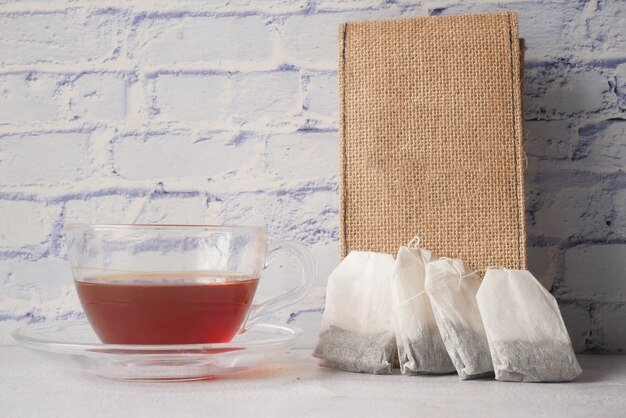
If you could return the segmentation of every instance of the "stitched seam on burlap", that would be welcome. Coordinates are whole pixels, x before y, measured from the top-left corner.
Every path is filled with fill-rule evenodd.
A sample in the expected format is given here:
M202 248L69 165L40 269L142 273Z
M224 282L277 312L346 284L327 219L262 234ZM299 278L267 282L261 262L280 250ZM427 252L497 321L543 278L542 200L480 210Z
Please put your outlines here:
M511 84L512 128L512 134L514 149L515 173L515 192L517 212L516 217L518 226L517 230L518 240L518 268L521 268L521 246L522 244L521 239L520 210L519 183L519 171L518 150L516 126L516 109L515 90L516 86L515 79L513 57L514 52L513 49L513 39L512 26L513 24L511 20L512 14L507 15L509 26L510 61L511 75ZM517 38L515 42L519 42Z
M346 45L348 24L346 22L342 27L342 48L341 52L342 68L342 77L341 82L342 86L341 93L341 102L342 114L340 142L341 148L341 161L340 161L342 173L341 174L341 206L340 210L341 214L342 233L341 256L344 257L348 253L347 230L347 180L347 175L346 128L346 78Z

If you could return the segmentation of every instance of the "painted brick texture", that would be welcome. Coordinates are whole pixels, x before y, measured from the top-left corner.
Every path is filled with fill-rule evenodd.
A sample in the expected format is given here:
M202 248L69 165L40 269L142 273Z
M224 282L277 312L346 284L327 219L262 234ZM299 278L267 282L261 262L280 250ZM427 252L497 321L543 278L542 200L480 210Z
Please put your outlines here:
M267 226L271 239L297 239L311 248L320 266L315 290L303 303L279 316L306 329L305 346L314 343L321 314L326 277L338 261L337 25L343 21L511 10L519 13L521 34L527 41L524 102L526 123L528 252L530 269L558 299L576 351L619 352L626 350L626 178L623 161L626 154L626 6L623 1L505 0L468 1L298 0L171 1L137 2L56 0L51 2L0 0L0 319L0 342L10 342L9 331L21 323L80 316L66 259L64 226L72 222L254 223Z

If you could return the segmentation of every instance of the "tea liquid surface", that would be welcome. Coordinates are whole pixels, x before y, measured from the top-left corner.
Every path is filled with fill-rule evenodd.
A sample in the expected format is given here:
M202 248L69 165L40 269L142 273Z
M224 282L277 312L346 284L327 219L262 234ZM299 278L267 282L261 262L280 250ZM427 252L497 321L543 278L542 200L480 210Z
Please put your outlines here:
M195 273L151 273L147 274L134 274L94 276L75 282L81 304L95 332L104 343L121 344L188 344L229 342L238 333L248 315L259 279L240 276L219 276L214 273L201 274Z

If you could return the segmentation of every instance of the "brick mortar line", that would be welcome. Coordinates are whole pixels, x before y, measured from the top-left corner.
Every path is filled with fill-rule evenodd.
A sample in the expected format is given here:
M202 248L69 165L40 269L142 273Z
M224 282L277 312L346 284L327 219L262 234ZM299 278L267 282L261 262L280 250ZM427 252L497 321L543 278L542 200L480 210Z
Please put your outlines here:
M230 62L232 68L222 65L207 65L207 61L180 61L175 64L166 66L150 65L140 65L141 61L124 56L123 59L118 58L105 62L81 61L48 61L20 64L10 63L4 63L0 70L0 74L42 73L47 74L108 73L135 74L159 74L188 73L243 74L288 71L303 71L315 74L337 74L337 68L319 68L290 62L272 63L271 57L266 60L253 63L256 69L237 68L236 62L246 63L246 68L252 68L246 60L235 60ZM539 68L559 68L580 69L588 68L614 70L617 66L626 63L626 53L613 56L610 60L605 60L601 57L589 55L569 58L567 62L561 62L558 56L551 60L539 60L525 59L525 66L527 70ZM258 70L258 66L266 63L271 63L267 68Z

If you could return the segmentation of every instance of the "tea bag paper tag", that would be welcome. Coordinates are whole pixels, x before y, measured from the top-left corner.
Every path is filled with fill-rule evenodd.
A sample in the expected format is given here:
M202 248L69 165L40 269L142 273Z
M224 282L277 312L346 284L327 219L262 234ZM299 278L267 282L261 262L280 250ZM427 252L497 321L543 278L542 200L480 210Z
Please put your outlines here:
M440 336L429 298L425 291L425 267L427 263L438 258L431 251L420 248L400 247L397 255L393 273L392 288L392 297L394 308L394 325L400 366L402 374L428 374L449 373L455 370Z
M480 277L469 269L462 260L442 258L426 264L426 288L433 310L441 337L461 380L483 377L493 375L493 369L487 340L475 296L481 284Z
M488 269L477 297L478 304L489 343L497 380L535 382L544 381L548 382L567 381L572 380L582 372L573 351L572 345L555 298L526 270Z
M388 254L353 251L337 266L328 278L326 304L322 322L319 340L313 355L322 360L321 365L349 371L379 374L391 373L395 346L395 340L393 331L391 297L391 276L395 258Z

